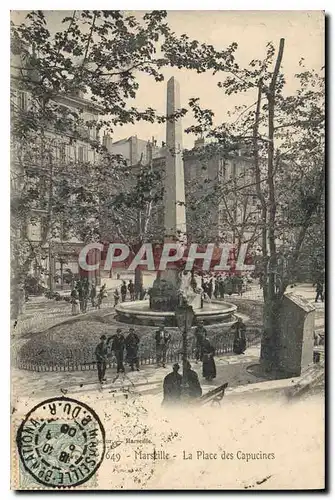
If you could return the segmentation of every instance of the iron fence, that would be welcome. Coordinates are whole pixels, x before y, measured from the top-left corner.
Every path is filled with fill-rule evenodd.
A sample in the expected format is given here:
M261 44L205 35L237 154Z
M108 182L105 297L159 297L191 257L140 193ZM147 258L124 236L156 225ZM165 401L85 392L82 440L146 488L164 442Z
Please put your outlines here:
M62 359L57 359L60 354L51 350L48 353L53 359L49 361L43 360L39 361L40 351L30 351L28 360L18 353L12 357L12 361L15 367L29 371L42 372L70 372L77 371L96 370L96 364L94 347L90 348L74 349L66 349L62 354ZM233 353L233 335L219 336L217 335L210 339L215 348L215 356ZM145 346L140 345L139 352L139 363L143 366L156 364L156 351L153 343ZM166 359L167 363L172 363L181 361L182 357L182 340L171 342L168 347ZM260 342L262 332L261 328L253 328L249 327L246 332L247 342L247 348ZM195 347L193 343L193 339L190 338L188 344L188 355L189 359L195 359ZM107 365L110 369L116 367L116 360L114 356L110 354Z

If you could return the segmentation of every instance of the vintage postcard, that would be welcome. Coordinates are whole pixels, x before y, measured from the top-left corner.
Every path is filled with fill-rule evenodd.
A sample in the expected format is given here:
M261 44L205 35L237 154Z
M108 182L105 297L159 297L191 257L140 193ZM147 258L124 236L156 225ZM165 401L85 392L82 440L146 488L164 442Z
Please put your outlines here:
M11 12L11 435L11 487L15 490L321 490L325 488L325 309L325 162L324 13L320 11L178 11L28 10Z

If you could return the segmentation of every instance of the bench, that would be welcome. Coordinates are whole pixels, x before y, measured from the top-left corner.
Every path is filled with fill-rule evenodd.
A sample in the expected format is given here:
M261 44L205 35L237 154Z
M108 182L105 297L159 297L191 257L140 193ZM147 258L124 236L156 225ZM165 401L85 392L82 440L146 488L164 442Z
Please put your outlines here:
M216 404L220 406L222 400L225 394L225 391L228 386L228 383L225 383L220 386L215 388L199 398L196 403L200 405L206 404L210 402L212 406Z

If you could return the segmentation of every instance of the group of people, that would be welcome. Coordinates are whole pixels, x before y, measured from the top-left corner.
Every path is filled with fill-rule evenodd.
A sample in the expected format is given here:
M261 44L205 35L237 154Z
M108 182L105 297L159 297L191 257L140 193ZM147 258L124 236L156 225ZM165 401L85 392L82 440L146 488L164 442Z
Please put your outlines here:
M140 370L139 365L138 350L140 341L139 336L135 333L134 328L130 328L127 337L123 335L122 330L118 328L115 335L109 336L103 335L100 337L100 341L95 350L95 354L97 362L98 378L100 383L102 384L106 382L105 376L108 359L114 352L117 364L117 374L121 373L125 373L124 358L124 353L126 350L126 362L129 364L131 371Z
M164 378L163 389L164 397L162 405L170 405L178 403L181 399L183 390L187 400L201 397L202 391L197 373L191 369L190 361L186 361L186 367L185 380L179 373L180 366L177 362L173 366L173 371ZM207 331L202 320L194 331L195 341L195 355L196 363L202 360L202 375L208 381L213 380L216 376L216 367L214 358L215 350L208 337ZM241 317L233 326L234 332L234 338L233 351L237 354L244 354L246 347L246 328Z
M230 276L226 276L222 275L214 276L210 275L208 276L202 276L201 280L201 284L204 294L211 300L213 296L216 299L220 298L224 298L225 294L237 293L242 296L246 283L244 282L248 279L238 275Z
M124 279L122 282L122 284L120 288L120 293L117 287L114 291L114 307L119 303L121 298L121 302L125 302L128 294L130 301L138 300L142 300L145 298L146 292L143 288L142 286L141 289L136 291L135 286L132 280L130 279L128 283L128 285Z
M121 328L117 328L116 334L108 337L105 335L100 336L100 341L95 350L95 354L97 362L98 377L100 384L106 381L105 376L106 368L108 363L108 359L114 353L117 365L117 373L125 373L124 360L124 353L126 350L126 362L129 364L131 371L140 370L139 365L139 359L138 354L140 341L139 337L135 332L134 328L130 327L128 335L125 337L122 332ZM154 335L156 354L156 361L157 367L166 367L166 361L167 351L171 338L171 334L162 326L156 331Z
M180 366L178 363L174 363L172 372L167 375L164 379L163 386L163 400L162 405L166 406L174 404L178 404L183 396L189 400L194 400L202 396L202 390L197 373L192 369L189 361L186 361L185 366L186 370L185 375L185 382L183 387L183 377L179 374Z
M86 312L88 303L90 301L92 307L96 309L100 309L103 299L107 297L107 291L106 284L102 285L98 292L95 283L90 283L86 280L82 282L77 282L71 292L70 296L70 300L72 307L72 314L75 315L81 312Z
M139 365L139 350L140 338L135 332L134 328L130 327L128 335L124 336L121 329L117 327L116 334L108 337L105 335L100 336L100 341L95 350L99 382L103 385L106 381L106 369L109 358L113 352L116 358L117 370L117 374L125 372L124 360L125 361L129 364L131 371L140 370ZM176 402L181 398L182 390L186 391L188 398L197 398L201 396L202 392L197 373L191 369L191 365L188 360L185 365L184 386L182 385L183 380L179 372L180 367L178 363L173 364L173 371L164 378L163 388L164 392L164 399L163 404L168 404L173 401ZM216 378L215 349L209 339L208 334L203 321L201 321L196 328L194 332L195 342L195 363L202 362L202 375L207 381L211 381ZM171 341L171 334L166 330L164 326L160 326L154 334L155 347L156 351L156 366L166 368L167 354L168 348ZM244 354L246 347L246 328L240 317L233 327L235 331L234 336L234 344L233 351L237 354ZM126 358L124 359L124 353L126 350Z

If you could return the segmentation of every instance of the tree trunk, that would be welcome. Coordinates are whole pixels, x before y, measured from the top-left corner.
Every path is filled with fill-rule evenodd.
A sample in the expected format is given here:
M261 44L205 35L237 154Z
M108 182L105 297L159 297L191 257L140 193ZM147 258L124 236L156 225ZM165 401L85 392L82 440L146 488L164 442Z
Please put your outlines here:
M264 304L263 320L264 322L264 330L261 342L261 348L260 361L265 371L273 371L279 368L279 352L280 344L279 346L280 328L280 317L282 306L282 298L273 297L271 298L268 297Z
M274 176L274 126L276 85L278 77L284 49L284 39L280 39L279 49L272 77L269 88L266 92L268 103L268 137L267 186L269 195L268 204L267 239L263 243L263 257L267 256L267 245L269 250L269 257L263 294L264 294L264 332L261 344L261 354L260 361L266 371L275 370L279 368L278 363L278 357L280 325L280 313L282 305L282 295L276 295L276 274L277 260L275 236L276 212L276 198ZM264 258L264 270L267 263Z

